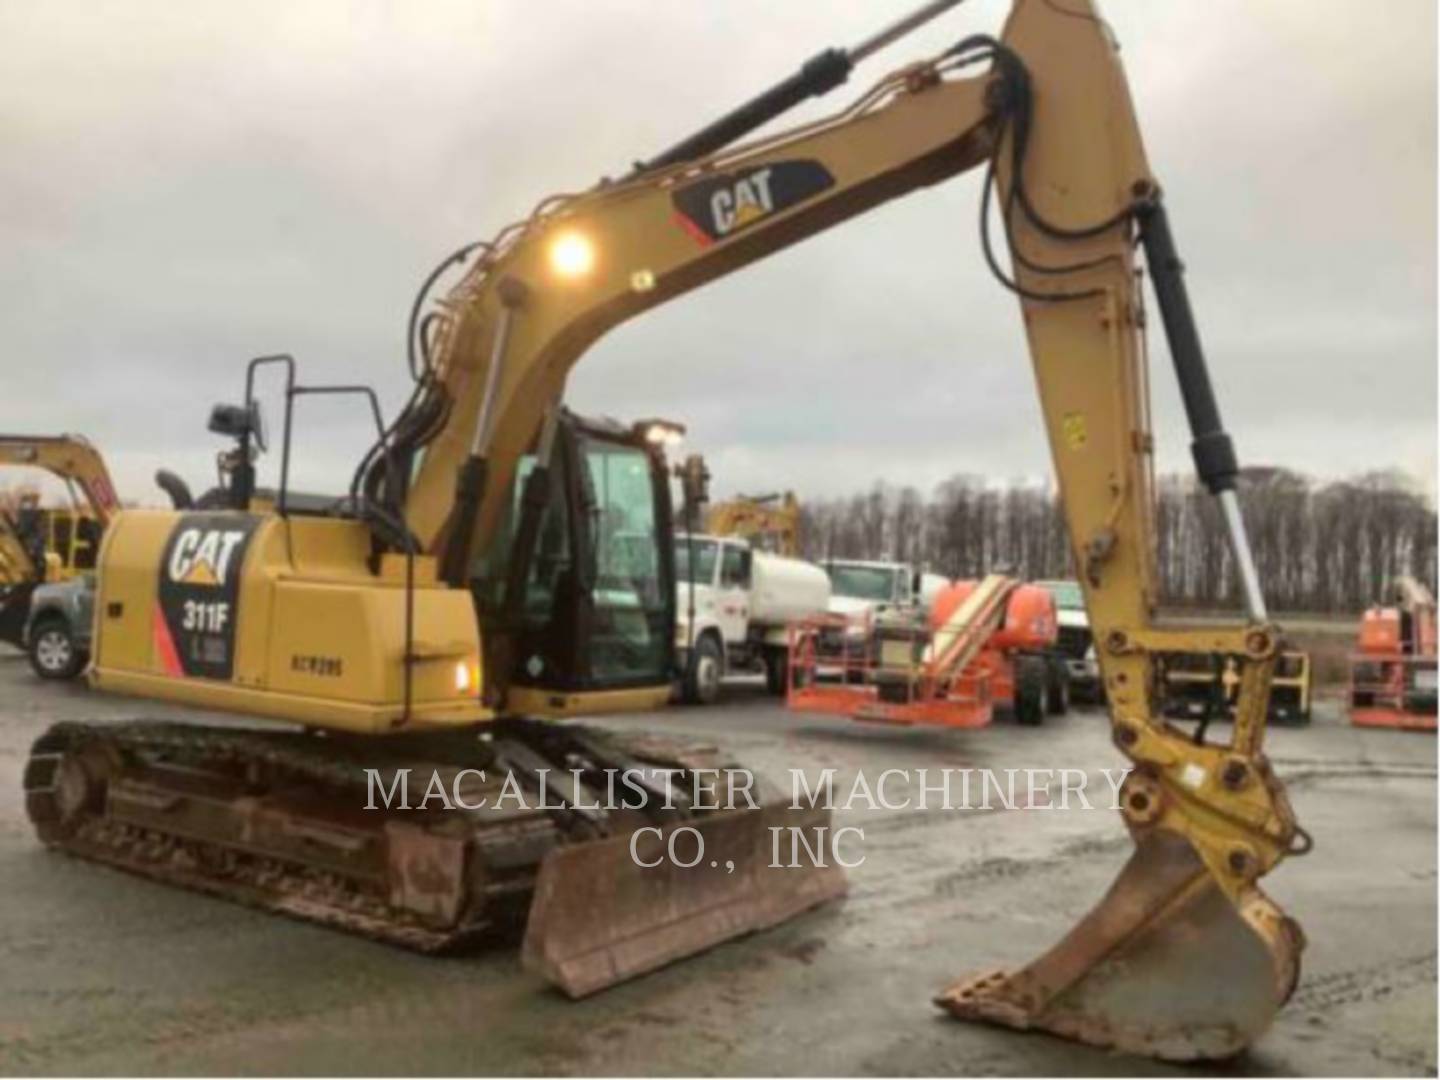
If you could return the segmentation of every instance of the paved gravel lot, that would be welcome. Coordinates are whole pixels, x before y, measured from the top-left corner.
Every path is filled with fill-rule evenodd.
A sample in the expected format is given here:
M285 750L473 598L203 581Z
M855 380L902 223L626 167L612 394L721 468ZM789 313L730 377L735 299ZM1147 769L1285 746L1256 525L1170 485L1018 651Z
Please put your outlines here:
M433 960L163 887L39 849L24 818L19 780L29 743L59 719L175 715L171 710L35 681L18 653L0 654L0 1072L59 1074L331 1073L646 1074L1162 1074L1182 1070L1025 1035L954 1023L929 1006L930 993L970 969L1022 963L1055 939L1098 898L1130 850L1117 816L1108 811L852 811L836 817L865 830L863 863L845 902L581 1002L568 1002L526 973L509 950ZM1231 1068L1239 1074L1436 1074L1436 742L1432 736L1353 729L1334 707L1321 709L1311 729L1273 731L1270 751L1317 846L1313 856L1286 862L1266 883L1271 896L1303 923L1310 940L1301 987L1269 1035ZM787 714L753 685L738 684L721 707L615 718L614 726L666 730L724 742L763 774L834 767L843 781L862 765L872 778L885 768L1080 768L1105 792L1099 769L1118 766L1101 713L1081 710L1036 730L1001 721L982 731L894 730Z

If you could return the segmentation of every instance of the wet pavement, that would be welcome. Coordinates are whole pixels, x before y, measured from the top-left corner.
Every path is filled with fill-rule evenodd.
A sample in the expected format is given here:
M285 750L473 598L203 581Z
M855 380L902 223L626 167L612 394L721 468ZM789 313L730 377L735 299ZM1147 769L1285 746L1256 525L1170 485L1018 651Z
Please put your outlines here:
M659 730L724 743L738 758L788 788L788 769L834 769L841 802L862 768L871 788L890 769L883 796L895 809L869 808L864 792L835 822L864 830L841 849L847 860L862 857L844 902L577 1003L568 1001L520 968L516 951L495 949L453 959L427 958L161 886L40 849L24 818L19 781L29 743L54 720L178 716L175 710L37 682L18 653L0 652L0 1073L109 1074L930 1074L1168 1075L1186 1070L1033 1036L962 1024L944 1018L929 1004L932 993L969 970L1022 964L1054 941L1098 899L1131 850L1116 813L1103 809L1006 809L992 788L989 808L963 809L918 808L921 768L933 786L941 768L1081 770L1091 803L1108 806L1110 787L1101 770L1120 768L1102 712L1080 709L1031 729L1003 720L977 731L902 730L786 713L755 684L730 685L723 705L612 719L614 727ZM1299 990L1264 1040L1224 1069L1239 1074L1436 1074L1436 739L1431 735L1351 728L1334 705L1321 704L1311 728L1273 730L1269 751L1317 848L1265 879L1270 896L1303 924L1310 941Z

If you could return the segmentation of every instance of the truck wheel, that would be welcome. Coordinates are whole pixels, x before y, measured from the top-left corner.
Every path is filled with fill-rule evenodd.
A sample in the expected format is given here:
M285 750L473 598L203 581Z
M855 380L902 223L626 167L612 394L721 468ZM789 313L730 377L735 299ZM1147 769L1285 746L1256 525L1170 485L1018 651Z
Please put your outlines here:
M1018 723L1029 726L1037 726L1043 723L1045 712L1047 673L1045 661L1036 657L1022 656L1015 659L1015 686L1013 710Z
M1047 657L1045 661L1047 672L1046 699L1046 711L1051 715L1065 715L1070 708L1071 692L1068 670L1062 660L1056 657Z
M707 705L714 703L718 698L723 667L723 654L713 635L705 634L696 641L691 656L684 683L684 698L687 703Z
M32 669L42 678L56 680L69 679L77 675L84 665L87 656L77 646L70 626L64 618L50 617L40 621L32 631L28 650Z
M789 665L788 648L777 647L766 650L764 661L767 691L773 696L784 696L787 691L787 681Z

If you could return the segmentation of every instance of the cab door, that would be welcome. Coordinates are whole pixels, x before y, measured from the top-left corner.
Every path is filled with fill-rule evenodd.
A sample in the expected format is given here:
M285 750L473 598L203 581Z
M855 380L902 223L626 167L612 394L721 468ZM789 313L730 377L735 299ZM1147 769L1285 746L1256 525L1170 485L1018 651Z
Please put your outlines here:
M750 598L752 563L752 555L748 546L722 541L716 595L715 613L727 643L739 643L746 639L750 614Z

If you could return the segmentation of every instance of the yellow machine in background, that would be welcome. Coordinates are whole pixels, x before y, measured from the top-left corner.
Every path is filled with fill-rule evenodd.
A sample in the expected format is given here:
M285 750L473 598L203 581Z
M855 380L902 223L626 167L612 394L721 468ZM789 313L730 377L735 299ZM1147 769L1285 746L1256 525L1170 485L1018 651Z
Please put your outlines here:
M590 809L610 770L663 763L685 785L724 756L534 719L659 703L673 676L674 587L666 471L644 433L579 420L561 405L569 369L608 328L895 198L981 167L986 208L998 208L1014 272L1002 269L987 229L979 240L996 278L1020 300L1045 421L1120 749L1133 767L1119 797L1136 851L1105 899L1056 947L1022 970L966 978L938 999L953 1014L1174 1059L1229 1056L1263 1033L1297 979L1301 934L1257 885L1304 838L1262 749L1266 692L1277 653L1234 494L1237 463L1214 401L1160 189L1147 162L1115 46L1087 0L1017 0L1001 40L980 34L888 76L834 116L743 144L736 141L796 103L844 81L854 63L954 3L940 0L852 49L823 52L793 77L620 179L550 200L490 241L461 248L421 288L409 333L415 392L396 420L381 430L345 496L306 507L287 499L289 422L273 508L253 513L254 376L271 364L285 367L287 414L310 394L354 390L298 385L288 357L252 362L244 407L218 412L212 427L238 440L227 511L124 515L102 552L95 681L102 688L252 712L324 733L179 724L60 724L38 740L26 772L27 808L46 843L139 872L426 949L493 932L529 906L525 960L577 995L791 916L844 890L837 868L769 868L770 827L818 831L829 815L762 798L758 809L706 811L696 799L667 811ZM1246 625L1198 628L1161 622L1154 609L1150 436L1137 256L1143 252L1191 426L1197 471L1223 507L1249 611ZM1229 743L1203 743L1162 720L1151 697L1156 654L1196 650L1241 656L1240 686ZM392 793L413 767L475 800L511 776L531 791L546 771L562 777L556 809L357 813L371 780ZM674 867L635 828L695 826L725 872ZM469 261L464 278L432 309L423 302L442 270Z
M1206 653L1182 653L1163 656L1161 671L1161 686L1165 715L1205 720L1230 718L1239 693L1242 658ZM1313 679L1310 653L1299 650L1285 650L1279 654L1271 684L1267 708L1268 719L1273 723L1301 725L1310 723Z
M0 640L20 646L34 588L45 582L64 581L95 568L101 536L119 509L115 489L101 454L79 435L35 436L0 434L0 471L17 466L43 470L63 481L69 494L69 506L58 507L42 506L38 491L15 498L10 506L0 506Z
M728 500L709 504L703 529L708 535L742 537L757 547L790 557L799 557L801 550L801 507L791 491L754 496L740 495Z

